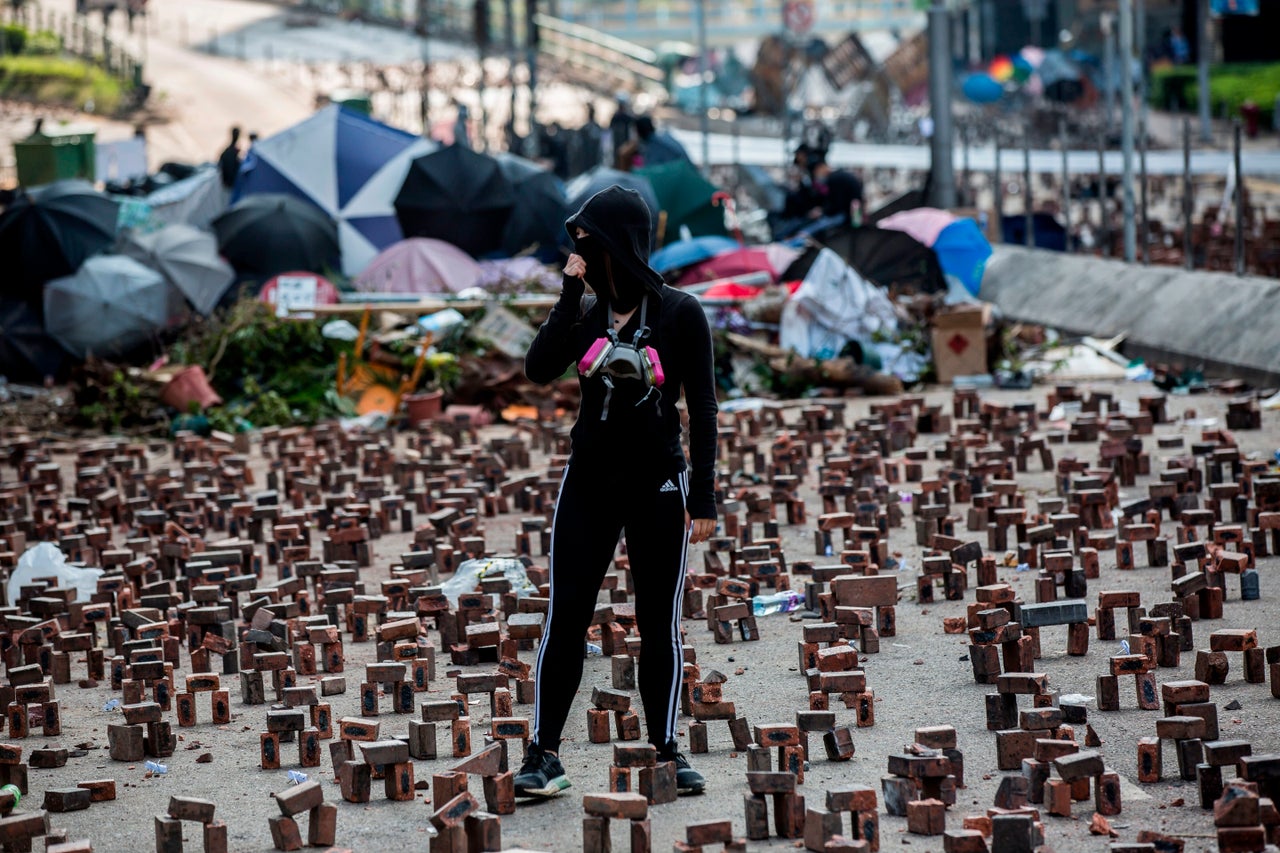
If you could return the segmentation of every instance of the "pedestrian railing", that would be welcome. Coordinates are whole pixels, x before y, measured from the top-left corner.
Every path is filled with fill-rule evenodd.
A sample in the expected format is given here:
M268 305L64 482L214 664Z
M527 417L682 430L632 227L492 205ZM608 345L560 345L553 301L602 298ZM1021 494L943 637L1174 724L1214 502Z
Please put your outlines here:
M580 24L575 24L544 14L538 14L535 19L539 34L539 50L551 59L605 79L615 79L658 95L666 95L664 72L657 65L658 55L652 50Z

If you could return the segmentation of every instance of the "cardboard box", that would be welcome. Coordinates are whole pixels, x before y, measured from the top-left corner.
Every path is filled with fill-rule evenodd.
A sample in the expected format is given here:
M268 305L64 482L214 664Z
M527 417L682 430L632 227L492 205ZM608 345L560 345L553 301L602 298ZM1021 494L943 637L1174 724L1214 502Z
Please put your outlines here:
M986 328L991 320L991 305L983 303L968 303L951 307L934 317L932 328L932 348L938 382L949 384L957 376L987 374L989 370L987 359Z

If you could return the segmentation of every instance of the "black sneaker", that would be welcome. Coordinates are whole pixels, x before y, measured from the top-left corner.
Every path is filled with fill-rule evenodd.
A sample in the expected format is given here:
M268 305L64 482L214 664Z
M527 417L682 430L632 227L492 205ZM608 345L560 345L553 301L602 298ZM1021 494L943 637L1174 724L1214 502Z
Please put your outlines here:
M702 774L692 768L686 756L677 751L662 760L674 761L676 768L676 783L677 791L682 793L697 794L703 793L706 781Z
M547 752L535 744L530 744L519 773L514 778L515 795L519 797L546 798L557 795L572 785L565 776L563 767L557 755Z

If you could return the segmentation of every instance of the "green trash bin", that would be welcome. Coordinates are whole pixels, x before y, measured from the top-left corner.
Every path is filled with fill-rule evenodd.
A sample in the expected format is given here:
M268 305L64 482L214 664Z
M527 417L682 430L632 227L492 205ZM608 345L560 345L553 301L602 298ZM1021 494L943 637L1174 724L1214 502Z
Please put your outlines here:
M90 125L66 124L42 128L25 139L13 144L19 183L23 186L36 186L50 183L57 180L79 178L91 181L95 180L95 128Z
M362 114L366 116L371 116L373 107L370 92L356 89L338 89L331 93L329 99L331 103L339 105L345 108Z

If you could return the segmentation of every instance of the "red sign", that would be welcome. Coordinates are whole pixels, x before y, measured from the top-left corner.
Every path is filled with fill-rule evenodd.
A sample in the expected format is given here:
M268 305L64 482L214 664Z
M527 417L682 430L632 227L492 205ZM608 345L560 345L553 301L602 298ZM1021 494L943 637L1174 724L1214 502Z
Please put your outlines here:
M806 34L813 28L815 16L813 0L788 0L784 3L783 10L784 24L787 30L796 34Z

